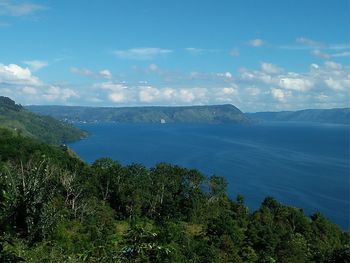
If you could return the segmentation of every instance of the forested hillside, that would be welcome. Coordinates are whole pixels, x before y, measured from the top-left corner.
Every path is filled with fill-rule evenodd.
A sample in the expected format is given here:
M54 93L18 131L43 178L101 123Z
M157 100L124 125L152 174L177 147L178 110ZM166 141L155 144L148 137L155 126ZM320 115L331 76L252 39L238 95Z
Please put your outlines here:
M296 111L267 112L247 113L246 115L250 118L257 120L270 121L282 121L305 122L312 122L327 123L346 124L350 124L350 108L337 108L333 109L311 109Z
M28 106L27 109L38 114L51 116L57 119L72 122L121 122L154 123L158 123L162 121L168 123L246 123L250 121L239 109L232 105L228 104L226 105L196 106L172 107L122 107L118 108L114 107L90 107L68 106Z
M40 116L32 113L25 109L20 105L17 104L9 98L0 96L0 127L8 128L15 132L31 138L35 138L47 143L56 144L78 140L86 136L86 133L68 124L58 121L51 117L45 116Z
M256 212L249 211L242 196L237 196L237 200L229 200L226 190L227 185L224 179L218 176L206 177L198 171L162 163L149 169L139 164L124 166L110 159L99 159L89 166L70 154L65 147L51 146L26 138L4 129L0 130L0 262L104 262L305 262L350 262L350 232L343 232L318 212L308 217L300 209L283 205L271 197L267 197Z

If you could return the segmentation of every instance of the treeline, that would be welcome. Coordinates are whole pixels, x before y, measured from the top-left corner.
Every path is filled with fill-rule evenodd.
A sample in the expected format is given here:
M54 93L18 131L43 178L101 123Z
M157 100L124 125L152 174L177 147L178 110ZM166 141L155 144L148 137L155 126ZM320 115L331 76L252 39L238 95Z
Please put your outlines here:
M226 191L227 184L223 178L215 176L207 178L197 171L163 163L149 169L139 164L124 166L108 158L98 160L91 165L87 165L73 155L64 147L52 147L14 134L5 130L0 131L0 262L107 262L285 262L350 262L350 233L342 231L319 213L306 217L301 209L283 205L271 197L265 199L258 210L251 213L246 206L242 196L237 196L236 200L230 200Z

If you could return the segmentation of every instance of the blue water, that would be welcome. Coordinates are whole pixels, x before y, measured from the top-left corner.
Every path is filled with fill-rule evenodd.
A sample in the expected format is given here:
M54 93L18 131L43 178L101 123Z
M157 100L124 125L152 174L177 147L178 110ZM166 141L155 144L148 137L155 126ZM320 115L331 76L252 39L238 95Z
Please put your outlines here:
M349 229L350 201L349 197L350 179L349 149L350 127L345 125L285 123L266 123L254 125L236 125L224 124L220 125L194 124L84 124L79 126L90 132L91 136L86 139L74 143L70 145L84 160L90 163L101 157L110 157L119 161L125 165L134 162L141 163L149 167L159 162L167 162L191 168L196 168L208 175L216 174L225 177L229 184L229 195L234 198L238 192L245 196L246 203L252 210L256 209L267 195L273 196L281 202L285 204L303 208L308 215L318 210L344 229Z

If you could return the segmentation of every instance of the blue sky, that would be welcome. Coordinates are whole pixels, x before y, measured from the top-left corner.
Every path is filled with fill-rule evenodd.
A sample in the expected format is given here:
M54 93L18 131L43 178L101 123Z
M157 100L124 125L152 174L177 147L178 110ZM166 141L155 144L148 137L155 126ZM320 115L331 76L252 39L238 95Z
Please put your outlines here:
M44 104L110 106L172 105L234 104L244 111L289 110L308 108L350 107L350 2L345 0L292 0L240 1L224 0L208 1L188 0L184 1L144 0L76 0L48 1L30 0L26 1L0 0L0 95L10 96L21 104Z

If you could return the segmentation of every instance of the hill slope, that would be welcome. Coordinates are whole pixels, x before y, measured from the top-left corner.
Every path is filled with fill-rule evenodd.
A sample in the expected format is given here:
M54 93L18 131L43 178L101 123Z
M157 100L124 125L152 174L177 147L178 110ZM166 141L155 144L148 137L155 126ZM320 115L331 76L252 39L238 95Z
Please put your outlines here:
M45 116L40 116L30 112L22 107L21 105L17 105L14 101L6 97L0 96L0 127L2 127L17 131L25 136L37 139L47 143L55 144L77 140L87 135L85 132L76 128L71 125L58 121L53 118Z
M120 108L106 107L87 107L65 106L28 106L27 109L35 113L48 115L55 118L71 122L132 122L159 123L162 119L168 123L245 123L250 121L239 109L232 105L226 105L202 106L172 107L124 107Z
M250 118L258 120L271 121L293 121L314 122L331 123L346 124L350 124L350 108L335 108L333 109L311 109L296 111L269 112L246 113L246 116Z

